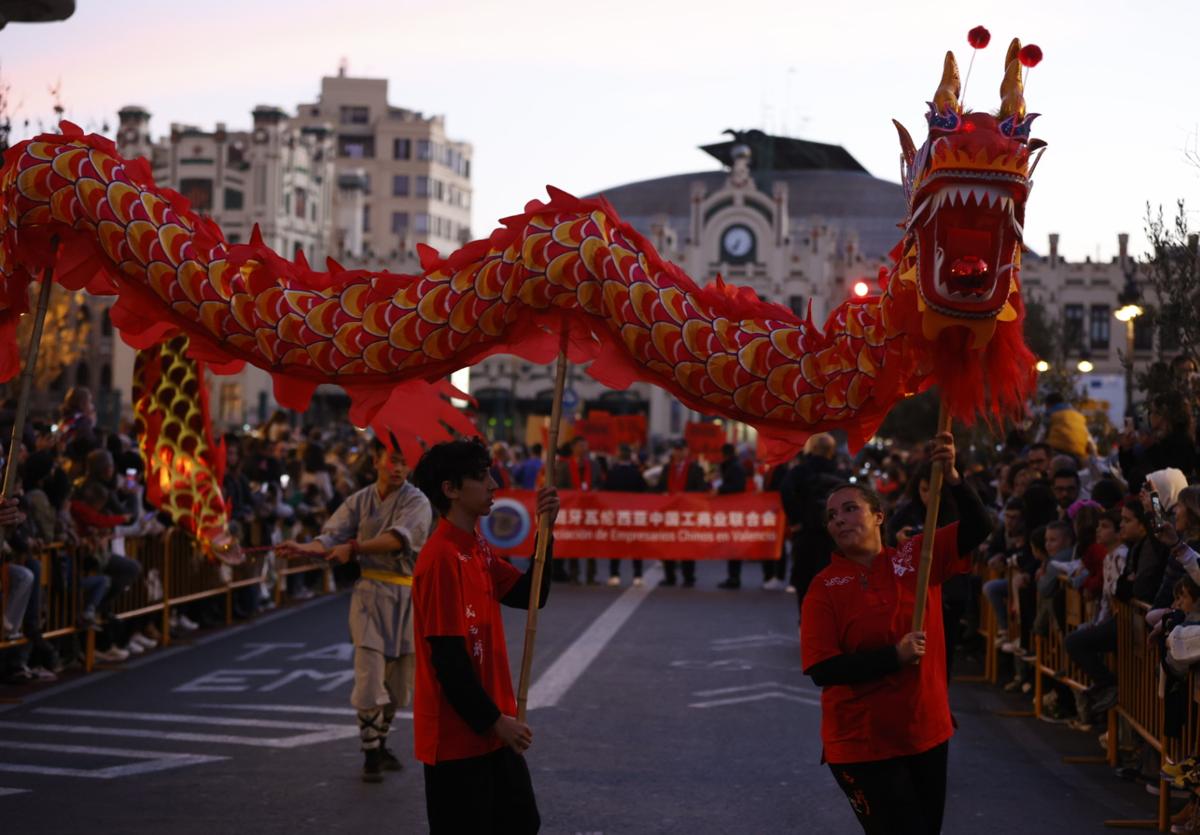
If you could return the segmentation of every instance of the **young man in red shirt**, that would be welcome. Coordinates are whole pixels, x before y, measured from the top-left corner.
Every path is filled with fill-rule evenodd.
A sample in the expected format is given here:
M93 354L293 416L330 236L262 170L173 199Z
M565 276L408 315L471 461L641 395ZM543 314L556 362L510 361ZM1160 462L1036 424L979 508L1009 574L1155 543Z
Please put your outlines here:
M476 528L478 520L490 512L497 485L490 473L491 457L481 440L440 443L424 453L414 473L414 482L426 495L441 518L418 556L413 585L415 642L417 660L413 717L416 756L424 765L427 812L432 835L467 833L537 833L541 822L523 753L533 741L531 728L518 720L499 604L527 609L532 595L531 573L520 574L510 563L495 556ZM547 487L538 491L538 513L556 517L560 504L555 489ZM549 592L550 571L545 571L538 599L539 608L544 606Z

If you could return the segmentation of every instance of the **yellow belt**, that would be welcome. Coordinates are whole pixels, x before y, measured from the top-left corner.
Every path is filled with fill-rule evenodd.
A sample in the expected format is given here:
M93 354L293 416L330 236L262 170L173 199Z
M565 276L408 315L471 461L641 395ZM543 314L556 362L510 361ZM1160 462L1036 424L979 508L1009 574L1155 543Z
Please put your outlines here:
M361 578L402 586L412 586L413 582L412 577L382 570L378 570L366 569L361 572Z

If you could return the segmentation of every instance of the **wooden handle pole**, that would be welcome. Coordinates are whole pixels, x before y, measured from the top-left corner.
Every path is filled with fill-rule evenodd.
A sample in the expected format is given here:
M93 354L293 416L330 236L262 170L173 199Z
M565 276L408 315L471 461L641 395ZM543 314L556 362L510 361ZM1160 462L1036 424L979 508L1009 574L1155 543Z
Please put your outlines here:
M519 721L525 722L534 648L536 636L540 596L548 547L552 529L552 519L544 514L539 518L537 540L531 578L530 599L528 610L523 653L517 697L518 710L517 717ZM568 330L565 322L562 327L547 447L544 452L544 483L548 486L553 486L555 481L555 463L567 369Z
M926 511L917 581L912 631L920 631L924 629L925 613L936 529L945 474L944 466L939 462L933 466L930 478L929 499ZM940 404L937 428L937 435L951 430L951 416L944 397Z
M20 385L11 441L9 446L4 475L2 491L3 498L10 499L15 491L19 449L27 416L34 374L53 282L54 257L44 270L31 336L20 378ZM52 253L57 250L57 237L51 240Z

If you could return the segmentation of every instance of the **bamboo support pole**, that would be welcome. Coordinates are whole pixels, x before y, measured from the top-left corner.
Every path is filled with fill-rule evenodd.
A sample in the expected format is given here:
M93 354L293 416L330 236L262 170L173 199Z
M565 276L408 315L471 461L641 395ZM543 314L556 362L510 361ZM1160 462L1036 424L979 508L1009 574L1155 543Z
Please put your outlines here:
M539 517L537 541L532 571L530 596L517 698L518 709L517 720L525 722L534 647L536 636L541 589L552 526L550 517L544 515ZM564 322L561 333L559 354L557 358L556 375L547 446L544 452L544 473L546 486L553 486L555 479L555 463L567 369L568 328Z
M40 346L49 299L53 284L54 257L44 270L30 341L21 373L18 400L5 469L2 491L3 499L11 498L16 487L16 481L19 447L23 434L28 411L35 368ZM51 248L53 254L57 249L57 237L51 239Z
M912 631L922 631L924 626L929 580L945 470L941 463L937 463L933 466L930 478L929 500L926 512L917 580L916 593L912 626ZM948 432L951 427L951 417L947 403L943 397L940 405L937 426L937 434Z

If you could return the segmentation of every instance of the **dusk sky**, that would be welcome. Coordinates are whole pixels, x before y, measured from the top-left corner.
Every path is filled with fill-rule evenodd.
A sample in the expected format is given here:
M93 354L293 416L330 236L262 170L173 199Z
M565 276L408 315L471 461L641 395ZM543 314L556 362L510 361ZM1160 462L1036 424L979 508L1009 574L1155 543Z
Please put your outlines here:
M1187 150L1196 148L1200 108L1191 92L1200 69L1194 42L1200 27L1200 4L1179 0L1140 2L817 3L758 0L701 4L691 0L591 4L463 1L241 2L168 3L157 0L79 0L76 14L65 24L10 25L0 33L0 70L17 106L14 139L30 135L53 118L49 87L59 80L68 118L96 131L126 103L148 107L153 135L165 135L171 122L246 129L255 104L274 104L294 114L297 104L316 100L322 75L332 75L345 57L351 75L388 78L392 105L444 115L450 135L475 147L473 232L483 237L499 217L517 212L548 183L582 194L637 180L717 167L697 146L720 140L724 128L752 128L842 145L876 177L898 180L898 149L892 116L923 137L925 104L937 86L944 50L954 49L964 75L971 56L965 32L980 23L992 30L993 43L979 54L964 98L968 108L997 108L1004 52L1011 36L1040 45L1046 57L1028 78L1027 107L1042 114L1034 133L1049 142L1028 207L1026 243L1044 253L1048 232L1062 233L1061 250L1071 259L1114 256L1118 231L1130 232L1140 255L1145 204L1188 199L1200 209L1200 170L1187 162Z

